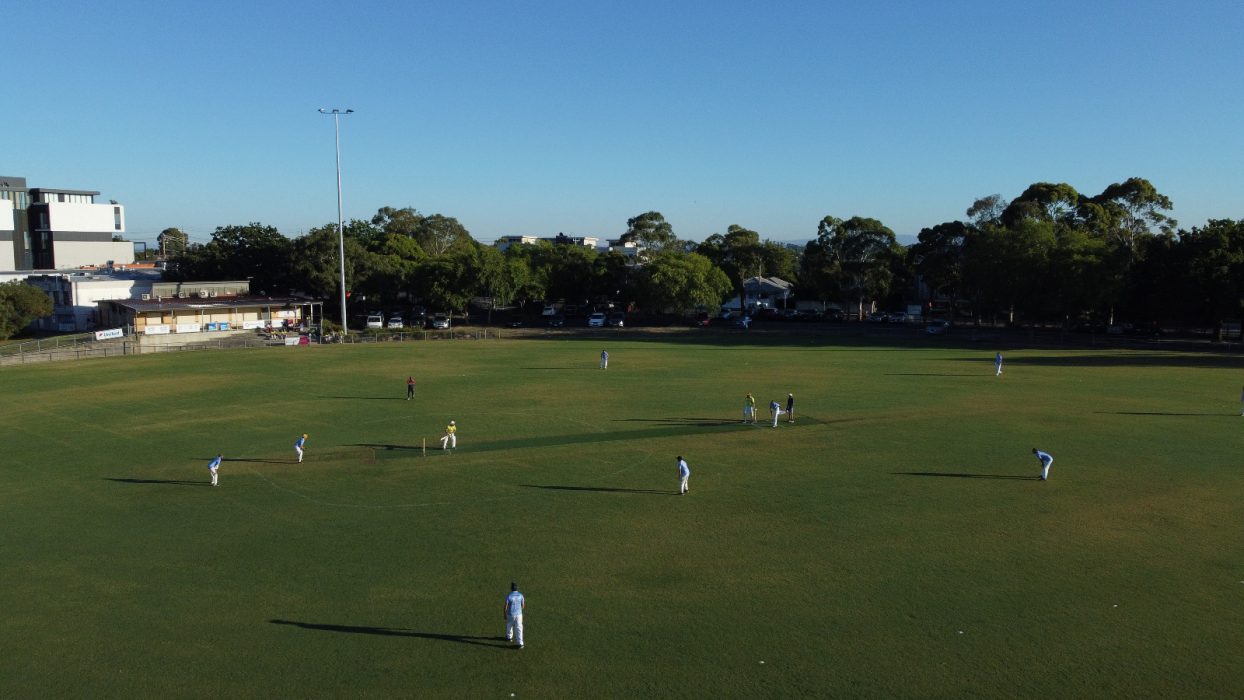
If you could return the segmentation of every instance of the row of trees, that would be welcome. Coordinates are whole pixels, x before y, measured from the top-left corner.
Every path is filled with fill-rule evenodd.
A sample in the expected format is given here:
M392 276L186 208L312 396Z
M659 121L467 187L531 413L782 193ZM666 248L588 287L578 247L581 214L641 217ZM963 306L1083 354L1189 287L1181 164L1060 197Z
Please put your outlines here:
M977 318L1059 322L1127 320L1202 323L1238 316L1244 294L1244 222L1212 220L1204 226L1183 231L1169 215L1172 203L1143 178L1133 178L1088 197L1067 184L1036 183L1010 201L996 194L976 200L961 219L922 229L914 246L900 246L893 231L873 217L823 218L813 239L801 248L762 239L760 233L735 225L698 243L682 240L659 212L646 212L628 220L621 240L635 242L641 251L637 259L572 245L513 246L505 251L477 243L456 219L439 214L426 216L411 208L383 208L369 220L353 220L344 227L348 290L378 305L409 298L439 309L463 310L472 297L490 297L503 306L524 300L594 298L625 299L649 311L684 312L700 307L715 307L729 295L742 295L742 281L751 276L775 276L795 281L799 297L854 307L942 299L972 310ZM183 233L173 228L161 233L161 248L172 252L170 277L184 280L252 278L252 290L280 295L292 290L332 299L338 290L337 226L329 223L292 240L270 226L254 224L219 227L208 244L188 244Z

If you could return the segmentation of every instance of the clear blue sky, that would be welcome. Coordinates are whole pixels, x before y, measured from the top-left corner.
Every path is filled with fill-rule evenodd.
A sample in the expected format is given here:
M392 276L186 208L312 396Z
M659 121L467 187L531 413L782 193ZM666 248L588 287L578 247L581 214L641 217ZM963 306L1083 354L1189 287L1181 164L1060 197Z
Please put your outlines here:
M1066 181L1087 195L1134 175L1146 178L1175 201L1174 215L1184 227L1244 215L1244 2L937 2L571 1L519 2L188 2L72 0L60 3L11 3L5 10L8 64L0 173L27 177L31 186L93 189L126 205L130 238L146 241L173 225L204 241L217 226L260 221L293 236L337 219L332 120L315 112L321 107L357 110L341 121L345 218L368 218L385 205L455 216L482 242L507 234L618 236L629 217L652 209L662 212L680 237L697 240L738 223L774 240L807 241L823 216L874 216L901 235L962 216L975 198L997 192L1010 199L1034 181Z

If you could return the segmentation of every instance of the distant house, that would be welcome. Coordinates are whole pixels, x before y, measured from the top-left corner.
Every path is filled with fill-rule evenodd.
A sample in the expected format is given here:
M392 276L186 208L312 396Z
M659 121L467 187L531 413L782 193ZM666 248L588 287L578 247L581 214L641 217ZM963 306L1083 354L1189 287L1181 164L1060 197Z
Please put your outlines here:
M743 281L745 307L748 311L769 308L785 308L793 297L794 285L777 277L762 277L756 276ZM739 299L737 295L733 295L722 303L722 310L738 311L739 307Z

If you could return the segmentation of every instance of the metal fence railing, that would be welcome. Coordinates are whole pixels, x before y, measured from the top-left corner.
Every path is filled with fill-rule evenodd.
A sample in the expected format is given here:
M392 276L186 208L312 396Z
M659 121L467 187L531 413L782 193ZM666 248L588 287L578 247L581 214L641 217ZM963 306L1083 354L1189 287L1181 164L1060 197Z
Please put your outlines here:
M141 355L145 354L247 348L287 347L287 338L269 335L240 335L182 343L144 343L141 337L130 336L120 339L95 342L93 334L78 335L17 343L0 348L0 367L48 362ZM480 340L501 338L503 334L498 329L478 328L402 331L369 333L355 333L336 338L333 342L351 345L391 342L417 342L433 340ZM311 341L310 345L322 344Z
M46 338L0 345L0 358L11 355L18 355L56 350L67 348L76 348L81 346L93 344L97 342L93 333L82 333L73 335L55 336Z

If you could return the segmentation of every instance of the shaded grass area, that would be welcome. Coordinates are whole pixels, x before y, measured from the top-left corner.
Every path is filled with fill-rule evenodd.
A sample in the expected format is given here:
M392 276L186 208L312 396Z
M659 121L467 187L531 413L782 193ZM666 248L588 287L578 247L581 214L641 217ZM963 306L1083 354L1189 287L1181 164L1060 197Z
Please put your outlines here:
M1244 641L1244 557L1237 539L1244 479L1239 470L1238 364L1017 349L1008 352L1003 378L993 378L992 351L973 357L958 348L610 342L610 370L597 372L598 340L225 351L5 370L7 449L0 471L6 569L0 646L23 651L0 656L0 695L379 696L701 697L1230 696L1244 681L1235 653ZM527 649L512 652L502 640L501 601L513 579L528 597ZM799 422L739 424L747 390L761 403L795 392ZM451 418L459 425L459 449L421 453ZM691 462L691 493L676 499L675 457ZM1050 482L1039 482L1033 445L1055 454ZM207 459L223 451L220 488L207 488ZM295 464L291 443L309 432L306 462ZM420 382L416 401L403 401L410 373Z

